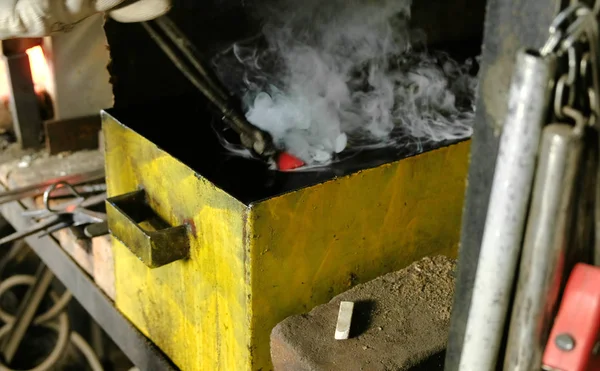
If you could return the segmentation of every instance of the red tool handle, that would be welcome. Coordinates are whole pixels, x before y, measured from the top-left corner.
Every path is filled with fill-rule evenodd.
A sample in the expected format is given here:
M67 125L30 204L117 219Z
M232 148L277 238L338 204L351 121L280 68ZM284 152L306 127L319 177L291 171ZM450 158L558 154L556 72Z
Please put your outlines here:
M600 268L580 263L575 266L567 283L560 308L550 335L543 357L544 368L565 371L600 371Z

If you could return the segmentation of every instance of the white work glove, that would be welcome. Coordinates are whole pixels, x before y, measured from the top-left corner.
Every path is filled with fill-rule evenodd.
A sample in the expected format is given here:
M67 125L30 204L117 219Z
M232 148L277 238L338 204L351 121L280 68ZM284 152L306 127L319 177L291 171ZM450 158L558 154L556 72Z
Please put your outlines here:
M114 19L120 22L138 22L147 21L161 16L169 11L171 7L171 0L138 0L133 2L122 0L0 0L0 39L39 37L47 36L55 32L67 31L75 24L97 13L106 12Z

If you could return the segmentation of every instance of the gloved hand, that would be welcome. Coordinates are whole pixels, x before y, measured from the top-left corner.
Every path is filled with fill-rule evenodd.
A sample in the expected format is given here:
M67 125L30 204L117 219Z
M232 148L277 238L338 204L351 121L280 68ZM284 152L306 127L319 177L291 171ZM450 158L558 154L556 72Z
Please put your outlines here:
M0 39L40 37L47 36L55 32L67 31L75 24L99 12L107 12L114 19L121 22L141 22L156 18L168 12L171 7L171 0L41 0L0 0Z

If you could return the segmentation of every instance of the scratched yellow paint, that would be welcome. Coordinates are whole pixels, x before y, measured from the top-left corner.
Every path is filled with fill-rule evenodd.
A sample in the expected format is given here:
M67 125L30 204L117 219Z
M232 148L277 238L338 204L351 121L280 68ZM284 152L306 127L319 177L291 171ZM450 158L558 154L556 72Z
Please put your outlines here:
M269 337L272 327L287 316L307 311L354 284L406 266L420 257L437 254L456 256L470 142L465 142L290 193L248 206L242 204L142 137L105 115L104 128L109 196L118 196L143 187L149 196L152 208L172 226L193 222L196 233L191 233L191 258L156 269L148 269L124 246L113 238L116 281L116 305L139 329L151 339L183 370L270 370Z
M106 162L108 193L112 196L127 193L143 187L150 198L152 208L166 221L174 225L182 225L192 219L197 232L191 237L191 255L189 260L176 262L156 269L149 269L134 256L120 242L113 238L116 287L116 305L143 333L151 339L183 370L248 370L250 339L250 288L247 276L243 237L245 207L206 181L195 176L193 172L146 140L107 118L104 123L106 143Z
M455 257L457 253L461 215L469 149L469 142L464 142L423 155L410 158L269 200L252 208L249 220L254 238L250 241L252 268L252 307L254 308L252 341L254 352L254 369L270 370L268 341L271 329L279 322L290 315L307 311L349 288L353 284L370 280L384 273L399 269L422 257L439 254Z

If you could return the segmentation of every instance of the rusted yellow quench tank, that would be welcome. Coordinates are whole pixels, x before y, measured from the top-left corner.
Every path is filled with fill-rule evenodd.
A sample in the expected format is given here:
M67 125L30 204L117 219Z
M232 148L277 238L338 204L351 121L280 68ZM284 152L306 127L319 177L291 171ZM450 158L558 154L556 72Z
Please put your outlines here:
M401 268L422 257L439 253L456 257L469 150L469 141L435 150L324 181L320 178L297 189L289 177L278 175L270 181L257 181L264 173L243 170L244 175L229 174L229 181L224 181L218 165L209 168L207 177L191 163L228 163L212 151L220 147L209 141L210 129L199 135L195 131L210 124L194 118L198 109L176 119L173 112L191 111L187 108L160 109L149 107L131 112L110 111L103 114L109 201L107 206L114 245L117 308L184 370L268 370L272 368L269 352L269 337L272 327L287 316L307 311L353 285ZM158 148L165 135L179 137L171 150ZM264 190L270 187L284 190L268 195ZM254 199L246 194L253 189L260 195ZM245 160L250 168L258 165ZM232 171L223 164L223 172ZM187 126L177 126L183 119ZM310 175L298 175L302 180Z

